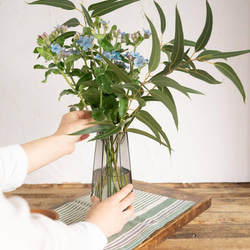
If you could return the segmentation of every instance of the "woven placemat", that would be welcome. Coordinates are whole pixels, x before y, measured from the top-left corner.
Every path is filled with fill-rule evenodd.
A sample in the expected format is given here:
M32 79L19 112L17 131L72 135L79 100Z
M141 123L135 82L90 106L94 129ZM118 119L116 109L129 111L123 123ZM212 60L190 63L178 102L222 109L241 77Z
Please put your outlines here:
M133 190L136 194L136 198L133 204L135 209L134 216L127 222L122 231L108 238L108 243L104 250L129 250L135 248L155 231L163 226L170 221L181 214L194 205L193 201L175 199L138 190ZM85 196L72 202L67 203L54 210L59 213L59 220L68 225L82 221L83 221L91 205L90 196Z

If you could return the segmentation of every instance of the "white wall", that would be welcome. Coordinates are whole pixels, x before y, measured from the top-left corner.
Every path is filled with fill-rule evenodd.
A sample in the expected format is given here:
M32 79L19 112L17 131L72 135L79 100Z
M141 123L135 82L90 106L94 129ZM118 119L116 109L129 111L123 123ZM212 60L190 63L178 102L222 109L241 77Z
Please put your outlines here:
M243 182L250 181L250 88L249 81L250 55L245 55L240 57L228 60L240 77L245 88L247 100L245 105L240 95L233 84L213 68L209 66L210 73L223 81L222 85L212 86L182 74L172 76L182 84L194 88L206 93L205 97L193 95L191 101L179 93L174 93L179 114L179 131L177 132L170 116L164 107L160 104L153 104L146 108L157 117L166 130L175 151L170 158L166 149L151 141L142 137L135 135L130 136L131 159L134 179L152 182ZM64 97L59 103L57 99L62 89L67 87L62 78L52 76L46 84L40 83L44 76L42 71L33 70L33 66L36 62L36 57L32 52L36 44L36 37L44 31L50 32L55 25L62 23L70 18L74 11L69 12L59 9L42 6L29 6L22 0L0 0L0 33L1 37L0 52L0 146L15 143L23 143L53 133L56 129L62 115L68 111L67 105L73 102L72 97ZM249 26L250 4L249 0L209 0L214 14L214 27L212 36L207 48L228 51L248 49L250 45ZM38 171L31 174L26 178L26 183L32 183L91 182L92 162L94 143L84 143L78 145L76 151L71 155L63 158ZM176 2L182 19L185 37L191 40L196 40L202 30L205 19L205 0L185 0L173 1L158 0L166 12L167 18L167 33L165 37L166 42L174 37L174 15ZM106 20L117 23L121 30L133 32L149 27L143 16L143 9L158 28L158 17L151 0L143 0L106 17ZM141 52L149 57L148 49L144 48ZM83 2L87 5L93 1L87 0ZM74 0L75 5L81 1Z

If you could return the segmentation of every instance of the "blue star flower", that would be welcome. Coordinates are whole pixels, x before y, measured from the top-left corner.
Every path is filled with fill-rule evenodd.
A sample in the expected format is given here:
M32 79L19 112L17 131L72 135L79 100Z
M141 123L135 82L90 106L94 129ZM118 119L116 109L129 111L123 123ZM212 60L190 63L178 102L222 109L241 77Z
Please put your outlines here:
M58 56L63 48L57 43L55 45L51 44L51 48L52 52L54 52L58 54Z
M111 59L120 60L121 60L120 53L121 52L117 52L113 51L111 54Z
M83 37L82 35L79 40L78 39L76 43L80 45L83 49L85 51L89 50L87 49L91 47L92 47L92 43L94 39L94 38L95 37L91 36L90 37L86 35L86 36Z
M137 59L134 60L134 65L137 67L142 67L145 62L146 64L148 60L145 60L143 56L139 56L135 58Z

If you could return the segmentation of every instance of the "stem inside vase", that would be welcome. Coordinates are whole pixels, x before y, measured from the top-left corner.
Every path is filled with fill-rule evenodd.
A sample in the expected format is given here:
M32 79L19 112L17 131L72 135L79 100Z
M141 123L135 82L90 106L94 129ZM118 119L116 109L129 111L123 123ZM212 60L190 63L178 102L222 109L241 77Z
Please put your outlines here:
M125 133L121 133L114 135L96 142L96 146L95 155L93 175L92 182L92 194L98 197L103 200L111 196L117 192L123 187L132 182L131 173L129 152L127 134Z

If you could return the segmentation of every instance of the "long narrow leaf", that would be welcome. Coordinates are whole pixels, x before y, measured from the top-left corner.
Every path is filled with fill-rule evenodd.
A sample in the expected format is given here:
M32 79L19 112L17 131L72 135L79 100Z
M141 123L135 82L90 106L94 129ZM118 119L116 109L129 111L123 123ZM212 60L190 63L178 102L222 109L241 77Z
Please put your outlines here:
M146 16L148 23L149 23L152 35L152 46L151 55L149 61L148 68L149 72L152 72L157 69L158 66L160 62L160 52L161 54L160 46L160 42L155 28L153 24L150 19Z
M77 18L73 18L69 20L62 24L63 25L69 27L67 28L71 27L75 27L80 25L80 23L78 19Z
M118 0L107 0L97 3L95 3L89 6L88 9L90 11L102 6L108 3L115 2Z
M151 89L153 90L149 90L149 92L152 96L155 99L161 102L168 108L172 115L176 126L178 130L178 117L176 108L172 101L169 97L169 96L165 94L159 90L155 89Z
M91 16L93 17L98 16L102 16L120 8L133 3L138 1L140 0L124 0L120 1L114 1L116 2L110 1L104 1L102 5L100 5L94 9Z
M211 8L207 0L206 3L206 8L207 12L206 16L206 20L204 28L201 34L196 43L195 50L197 52L203 49L207 44L210 38L212 30L213 22L213 17Z
M151 126L154 126L157 131L158 129L159 134L162 136L166 143L169 149L170 155L171 153L171 148L170 143L165 133L162 129L158 122L155 120L151 114L144 110L140 110L139 112L141 116L142 116L148 121L150 121Z
M163 34L166 28L166 20L165 15L161 7L158 3L154 1L154 3L158 11L160 17L161 23L161 33Z
M217 80L207 72L203 70L198 69L196 70L183 71L183 72L187 72L188 73L194 77L211 84L220 84L221 82Z
M242 84L238 76L231 66L228 65L228 64L220 62L216 62L218 63L214 63L215 67L223 74L232 81L237 88L241 94L243 98L244 103L245 102L246 96L243 85Z
M156 86L161 87L165 86L167 87L171 87L181 92L185 95L190 98L185 88L174 80L170 78L163 76L159 76L152 78L151 82L152 81Z
M200 61L206 61L216 59L226 59L228 58L237 56L245 54L250 53L250 50L235 51L231 52L222 52L214 50L206 50L202 52L197 56L197 60Z
M133 128L129 128L125 131L129 132L145 136L156 141L157 142L167 147L169 147L159 139L156 137L144 131L137 129Z
M108 129L112 127L112 125L106 124L100 124L98 125L84 129L81 130L71 134L69 135L78 135L89 134L94 133L101 132Z
M120 132L122 128L119 126L114 126L104 131L102 134L98 135L92 139L88 141L92 141L106 138L112 135Z
M161 138L159 133L159 129L156 127L155 126L149 118L142 113L140 111L134 114L135 119L136 118L141 122L145 124L155 135L159 140Z
M176 14L175 31L175 41L173 47L171 59L171 68L175 67L177 65L182 61L184 53L184 38L182 26L181 20L177 7L176 8Z
M93 23L91 18L88 12L84 6L82 5L81 5L83 12L87 22L90 27L93 27Z
M76 8L74 4L70 1L66 0L37 0L39 1L35 1L27 4L34 5L38 4L41 5L46 5L50 6L57 7L68 10L72 10Z

